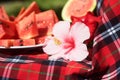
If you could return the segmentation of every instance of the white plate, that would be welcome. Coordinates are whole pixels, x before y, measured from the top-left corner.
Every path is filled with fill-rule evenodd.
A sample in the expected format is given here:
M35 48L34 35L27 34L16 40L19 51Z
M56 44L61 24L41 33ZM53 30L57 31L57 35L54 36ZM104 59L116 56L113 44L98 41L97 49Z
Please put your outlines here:
M46 44L38 44L36 45L24 46L12 46L7 48L2 46L0 46L0 49L28 49L41 47L45 45Z

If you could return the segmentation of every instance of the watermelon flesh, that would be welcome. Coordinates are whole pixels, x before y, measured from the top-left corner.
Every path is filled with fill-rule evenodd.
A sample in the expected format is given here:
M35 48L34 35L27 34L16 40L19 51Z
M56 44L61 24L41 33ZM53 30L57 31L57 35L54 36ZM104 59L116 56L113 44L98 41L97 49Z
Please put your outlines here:
M24 10L20 13L21 15L16 18L15 21L19 21L30 14L34 11L35 13L39 13L40 11L39 7L35 1L33 1L26 10L22 9Z
M5 10L4 6L0 6L0 19L9 20L9 18Z
M41 13L37 14L36 15L36 21L39 32L39 35L40 37L48 35L52 32L53 25L57 22L58 22L58 19L55 12L52 10L47 10L49 11L45 11Z
M62 16L63 20L71 21L70 17L72 16L79 17L86 15L88 11L92 11L91 12L95 9L97 2L97 0L68 0L68 1L65 5L62 10Z
M35 14L33 11L30 15L24 18L18 23L16 27L18 34L19 38L22 39L29 39L35 37L39 35L38 32L38 31L35 18Z
M35 45L36 43L35 44L35 39L16 39L15 41L14 39L13 46L26 46Z
M46 37L44 35L43 37L39 37L35 38L36 45L37 44L43 44L45 41Z
M0 46L8 48L11 46L12 46L12 42L13 42L11 38L11 40L7 39L0 39Z
M26 46L35 45L36 44L35 39L23 39L25 40L21 39L0 39L0 46L8 48L12 46Z
M25 11L25 7L22 7L20 11L17 16L18 17L24 13Z
M13 38L17 35L15 26L14 22L9 21L1 19L0 20L1 24L0 25L0 39L6 39Z

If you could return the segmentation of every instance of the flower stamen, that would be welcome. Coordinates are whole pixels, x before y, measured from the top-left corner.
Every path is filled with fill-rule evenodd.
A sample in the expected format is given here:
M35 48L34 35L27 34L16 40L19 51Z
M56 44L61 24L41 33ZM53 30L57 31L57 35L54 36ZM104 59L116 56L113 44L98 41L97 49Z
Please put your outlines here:
M54 38L54 42L57 46L58 45L62 44L62 42L56 38Z

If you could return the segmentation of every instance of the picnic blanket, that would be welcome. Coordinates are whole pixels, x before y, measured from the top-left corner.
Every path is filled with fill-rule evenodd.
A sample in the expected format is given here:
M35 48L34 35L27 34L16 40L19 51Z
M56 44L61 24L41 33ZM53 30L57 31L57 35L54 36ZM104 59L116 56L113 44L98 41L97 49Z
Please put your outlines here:
M48 60L48 55L44 53L43 52L41 48L39 48L31 50L13 50L15 51L9 50L0 50L0 80L120 80L120 0L103 0L103 2L99 10L100 13L98 13L102 16L102 20L101 22L98 26L97 30L96 30L94 38L93 51L91 56L91 60L87 60L80 62L71 61L71 62L66 61L62 60L52 61Z

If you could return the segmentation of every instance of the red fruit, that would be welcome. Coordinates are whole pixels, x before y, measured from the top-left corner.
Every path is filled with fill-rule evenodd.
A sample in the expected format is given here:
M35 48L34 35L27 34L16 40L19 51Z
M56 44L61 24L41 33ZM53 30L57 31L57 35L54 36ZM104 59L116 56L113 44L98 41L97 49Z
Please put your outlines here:
M36 45L37 44L43 44L45 42L45 38L47 37L39 37L35 38Z
M24 13L25 12L25 8L23 6L17 16L18 17Z
M24 46L35 45L35 39L25 39L27 40L23 40L23 44Z
M13 46L26 46L35 45L35 39L23 39L25 40L19 39L15 39L13 43Z
M71 21L70 17L72 16L79 17L86 15L88 11L94 12L92 11L95 9L97 2L97 0L68 0L64 7L63 6L62 15L63 20L66 20Z
M12 46L12 44L13 40L11 39L0 39L0 46L8 48L11 46Z
M0 39L4 39L15 38L15 36L17 36L15 25L15 23L13 22L1 19L0 20L1 24L0 22Z
M58 19L55 12L53 11L55 10L47 10L49 11L45 11L38 14L36 14L36 19L37 25L39 32L39 36L43 36L48 35L51 33L53 26L57 21L58 23Z
M19 38L22 39L28 39L33 38L39 35L38 32L38 30L36 24L35 14L33 11L30 15L24 18L20 21L19 22L16 27L18 34Z
M21 39L15 39L13 42L13 46L23 46L23 40Z
M20 16L15 19L15 21L19 21L30 14L34 11L35 13L39 13L40 11L39 7L35 1L33 1L28 7L25 11L22 12Z
M14 21L16 17L14 16L9 16L9 20L12 21Z
M9 18L5 10L4 6L0 6L0 19L9 20Z

